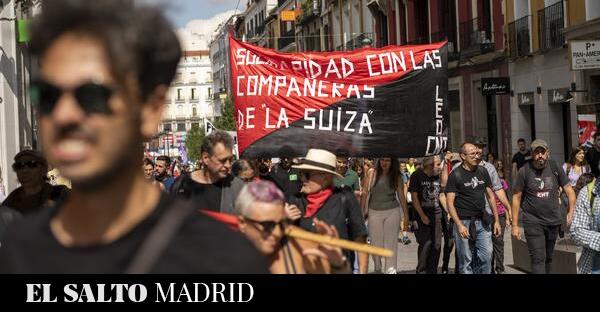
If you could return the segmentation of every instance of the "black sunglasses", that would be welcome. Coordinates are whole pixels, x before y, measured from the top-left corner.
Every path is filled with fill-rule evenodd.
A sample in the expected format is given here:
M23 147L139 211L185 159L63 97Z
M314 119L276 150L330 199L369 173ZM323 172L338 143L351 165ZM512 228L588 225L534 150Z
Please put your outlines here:
M305 179L306 180L310 180L311 177L316 176L321 176L326 174L322 172L307 171L305 170L301 171L300 172L300 177Z
M56 86L42 79L39 79L31 83L31 97L32 101L38 108L42 115L47 115L51 114L61 96L66 92L72 92L81 108L88 114L110 114L111 110L108 102L114 93L114 89L108 86L92 82L88 82L71 89L66 90Z
M258 221L247 218L243 218L246 220L254 224L260 225L260 228L258 228L259 231L263 231L267 233L272 233L272 232L275 228L276 227L282 227L285 225L285 221L276 222L274 221Z
M26 167L31 168L35 168L41 165L41 162L33 160L29 161L25 161L15 162L12 167L15 171L21 170L25 168Z

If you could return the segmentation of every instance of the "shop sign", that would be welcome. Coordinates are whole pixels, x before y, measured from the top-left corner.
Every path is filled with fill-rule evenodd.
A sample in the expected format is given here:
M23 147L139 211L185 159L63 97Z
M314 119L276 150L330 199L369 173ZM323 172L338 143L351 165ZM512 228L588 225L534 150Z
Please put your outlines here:
M567 92L570 90L567 88L562 88L560 89L556 89L548 90L548 102L551 104L558 104L566 102L567 98Z
M525 93L519 93L518 96L518 104L521 105L534 105L535 101L534 94L534 92L527 92Z
M570 41L571 68L574 70L597 69L600 68L600 40L577 40L575 41Z
M482 78L481 83L482 87L481 89L483 95L502 95L510 93L510 77L495 77L493 78Z

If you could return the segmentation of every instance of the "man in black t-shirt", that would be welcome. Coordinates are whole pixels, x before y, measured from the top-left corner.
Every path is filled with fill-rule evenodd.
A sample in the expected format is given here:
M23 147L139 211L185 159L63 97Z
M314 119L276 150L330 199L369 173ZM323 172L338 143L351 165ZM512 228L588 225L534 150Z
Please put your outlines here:
M590 167L594 177L598 178L600 175L600 170L598 166L600 162L600 130L594 134L594 143L592 147L588 149L585 155L585 158Z
M181 57L181 48L172 26L157 8L141 7L118 0L88 1L53 0L51 5L45 5L31 26L30 52L39 60L39 75L32 85L33 99L38 110L41 141L47 158L72 184L72 192L66 199L37 215L24 219L9 228L0 248L0 273L268 273L266 260L241 234L232 232L225 226L197 213L193 206L176 202L145 179L142 168L142 142L153 139L161 122L165 98Z
M442 210L440 206L440 182L441 162L439 156L426 157L423 161L423 168L418 170L412 174L408 191L411 192L413 206L418 215L417 221L418 227L415 234L419 245L418 250L418 262L416 272L419 273L436 274L440 256L442 233Z
M494 235L500 235L501 229L494 194L491 188L492 182L486 169L478 165L479 161L482 156L480 151L474 144L464 143L461 148L461 157L463 164L451 172L446 187L447 207L456 226L454 231L456 250L459 261L459 269L461 274L489 274L491 270L492 244L492 230ZM493 213L493 219L486 215L485 205L486 195Z
M199 209L216 211L231 214L235 214L234 203L244 184L242 180L232 175L231 170L233 159L233 139L226 131L217 130L212 132L204 138L200 149L201 154L202 168L188 176L184 175L179 178L173 185L171 192L180 197L192 199Z
M526 146L526 142L524 138L519 138L517 142L519 150L514 155L512 159L512 164L511 177L513 182L516 179L517 173L521 167L523 167L526 163L530 162L532 157L531 152Z
M571 225L576 198L575 194L564 171L555 164L553 160L549 159L550 152L546 141L537 139L532 143L533 159L531 163L521 168L518 173L514 187L513 204L513 213L512 236L518 239L522 238L518 224L519 212L522 197L523 219L523 226L531 258L532 273L538 274L551 273L551 269L553 252L559 229L562 223L559 199L559 193L561 186L568 197L567 225Z

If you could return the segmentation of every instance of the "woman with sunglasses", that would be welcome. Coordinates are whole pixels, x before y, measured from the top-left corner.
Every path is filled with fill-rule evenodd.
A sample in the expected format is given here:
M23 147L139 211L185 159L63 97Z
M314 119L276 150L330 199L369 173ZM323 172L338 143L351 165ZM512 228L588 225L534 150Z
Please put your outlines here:
M305 158L301 160L299 164L291 167L301 171L300 179L303 185L300 192L288 198L290 216L295 212L293 220L304 230L312 232L318 232L318 223L314 222L315 218L334 226L341 239L351 240L362 244L366 243L367 232L364 219L357 199L353 192L343 188L334 187L334 177L343 178L340 174L336 172L336 155L328 151L319 149L310 149ZM368 254L358 253L358 272L362 274L367 273L368 267ZM354 252L346 251L344 253L350 263L354 263Z
M285 200L283 192L271 181L253 181L244 186L235 202L235 209L238 214L238 228L268 260L271 272L277 274L322 273L350 273L350 267L344 257L341 249L296 238L286 237L284 232L287 224L287 219L285 209ZM334 237L338 237L337 231L331 226L322 221L314 219L318 234Z
M48 183L47 179L48 165L46 160L39 152L31 150L26 150L17 154L14 158L13 170L16 172L18 180L21 186L11 193L2 204L18 211L25 216L32 214L53 203L66 197L69 192L68 188L64 186L54 186Z
M382 271L381 257L373 256L375 271L391 274L396 274L397 256L397 242L401 227L400 224L402 219L404 222L404 228L408 229L408 210L407 203L404 191L404 182L400 174L399 165L399 161L395 158L380 158L376 163L376 169L370 171L367 176L368 182L366 192L363 192L363 196L362 200L365 208L368 212L369 220L369 235L372 245L393 250L395 254L390 258L385 258Z

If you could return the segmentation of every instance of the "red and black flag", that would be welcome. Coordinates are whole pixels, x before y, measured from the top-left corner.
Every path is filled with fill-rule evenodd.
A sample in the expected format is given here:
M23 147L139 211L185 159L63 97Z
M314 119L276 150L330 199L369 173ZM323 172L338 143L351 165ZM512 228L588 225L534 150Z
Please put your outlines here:
M241 42L230 36L230 61L232 77L232 91L235 109L240 155L248 158L261 157L302 156L311 148L326 149L340 156L369 157L389 156L398 157L414 157L438 154L448 145L447 112L447 48L445 42L427 45L391 46L380 48L364 48L349 52L320 52L282 53Z

